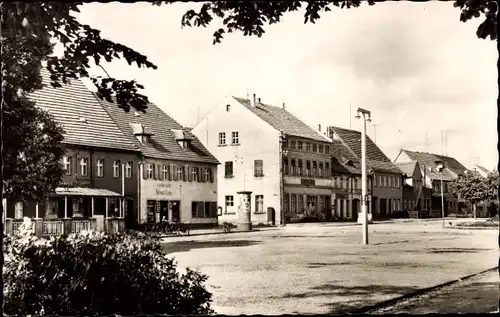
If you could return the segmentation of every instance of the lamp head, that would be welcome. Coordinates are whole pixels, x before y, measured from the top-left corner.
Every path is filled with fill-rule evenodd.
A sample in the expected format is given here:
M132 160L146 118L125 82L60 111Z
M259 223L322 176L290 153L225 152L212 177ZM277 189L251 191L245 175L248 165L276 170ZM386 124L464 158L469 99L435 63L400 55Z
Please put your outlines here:
M360 119L361 117L359 113L359 111L355 117L356 119Z
M371 120L371 115L369 115L366 121L369 123L373 120Z

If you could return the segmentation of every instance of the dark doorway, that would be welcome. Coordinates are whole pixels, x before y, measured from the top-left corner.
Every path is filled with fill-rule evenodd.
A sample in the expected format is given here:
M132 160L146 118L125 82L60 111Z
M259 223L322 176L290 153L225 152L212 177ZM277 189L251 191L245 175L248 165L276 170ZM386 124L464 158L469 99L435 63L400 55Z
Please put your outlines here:
M385 199L380 199L380 209L379 214L381 217L385 217L386 216L387 204L387 200Z
M275 209L271 207L268 207L267 211L268 213L268 222L272 222L271 223L274 227L275 223Z
M169 220L168 216L168 201L160 201L160 221L167 221Z
M134 200L132 199L126 199L125 204L125 215L126 229L135 229L137 224L137 219L135 210L134 205Z
M170 200L172 213L172 217L171 221L177 223L181 221L180 216L180 201L171 201Z
M361 206L360 205L360 200L358 199L354 199L352 202L352 210L353 216L352 214L353 219L357 221L357 219L358 219Z

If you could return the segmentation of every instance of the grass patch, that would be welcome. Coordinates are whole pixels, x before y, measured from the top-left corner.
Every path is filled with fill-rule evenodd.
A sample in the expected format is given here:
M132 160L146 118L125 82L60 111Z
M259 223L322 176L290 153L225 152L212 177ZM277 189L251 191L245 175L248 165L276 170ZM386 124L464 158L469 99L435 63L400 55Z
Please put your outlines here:
M458 223L454 226L461 227L473 227L492 228L499 227L499 223L498 219L491 219L493 220L480 221L464 222Z

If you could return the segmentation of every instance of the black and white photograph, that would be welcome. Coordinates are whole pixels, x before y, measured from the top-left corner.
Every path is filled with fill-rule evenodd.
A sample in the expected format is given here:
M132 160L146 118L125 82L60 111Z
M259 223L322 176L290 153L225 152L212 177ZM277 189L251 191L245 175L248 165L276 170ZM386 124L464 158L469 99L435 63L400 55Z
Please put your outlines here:
M0 110L1 277L0 316L264 315L276 315L500 313L500 283L498 47L497 30L498 0L406 1L345 0L337 1L125 1L81 2L61 1L47 2L1 1L0 6L1 103Z

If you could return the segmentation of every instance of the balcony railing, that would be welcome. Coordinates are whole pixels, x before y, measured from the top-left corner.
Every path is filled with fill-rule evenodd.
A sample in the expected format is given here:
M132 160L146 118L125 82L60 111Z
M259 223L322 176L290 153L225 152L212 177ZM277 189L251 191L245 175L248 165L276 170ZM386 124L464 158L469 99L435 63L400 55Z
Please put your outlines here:
M88 220L72 220L71 223L71 232L74 233L78 233L82 231L88 231L90 228L90 221Z
M42 228L42 235L51 235L49 236L56 235L60 235L64 233L64 225L63 221L57 220L55 221L43 221Z

